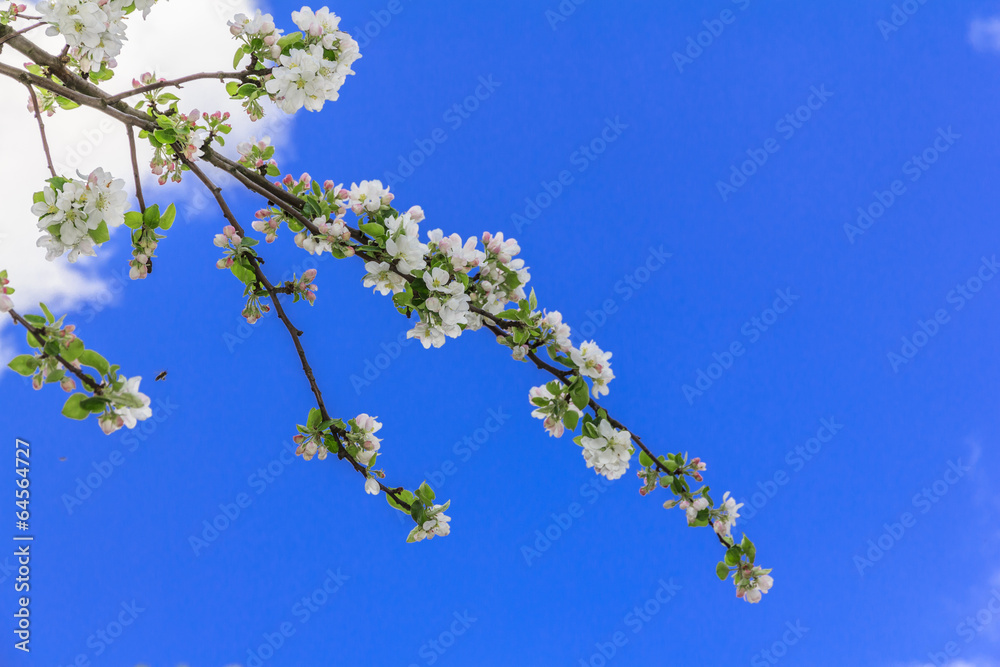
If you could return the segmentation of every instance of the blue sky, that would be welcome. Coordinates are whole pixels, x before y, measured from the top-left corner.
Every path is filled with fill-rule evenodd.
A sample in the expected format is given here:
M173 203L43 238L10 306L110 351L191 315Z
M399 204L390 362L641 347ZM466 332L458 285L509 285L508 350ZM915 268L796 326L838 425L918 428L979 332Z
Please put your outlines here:
M317 306L289 306L332 410L344 417L367 411L385 423L381 457L391 479L411 487L428 477L452 503L450 537L405 545L406 525L343 464L292 459L285 447L313 404L286 333L274 318L241 325L240 285L214 267L220 216L176 189L147 195L183 209L149 280L117 287L127 251L119 235L111 262L90 265L91 277L114 287L110 305L84 300L69 308L86 342L144 378L159 418L140 431L104 437L95 426L59 419L59 391L32 392L9 372L1 377L4 437L32 443L34 652L28 659L3 642L3 664L91 665L254 665L262 645L281 643L264 665L536 665L745 664L992 667L1000 663L1000 618L988 605L1000 596L997 471L1000 278L995 279L1000 53L969 32L1000 13L1000 2L928 2L892 26L893 3L708 2L694 9L671 3L558 2L425 3L346 1L332 8L363 46L356 74L322 113L297 115L278 158L283 169L344 182L393 176L397 204L422 204L431 227L472 235L498 230L519 239L541 303L612 351L616 376L605 404L658 451L689 451L709 462L708 483L756 506L745 527L777 583L762 605L746 605L714 577L719 545L652 497L638 497L634 476L602 485L569 439L550 439L531 415L526 393L543 375L514 361L485 334L464 336L435 351L396 343L408 326L387 300L362 288L359 261L321 261ZM287 232L264 249L272 275L307 266ZM240 515L197 553L189 539L235 505ZM248 222L259 203L232 190L233 208ZM2 572L4 608L13 609L12 576ZM286 30L291 3L269 5ZM87 475L104 470L100 486L86 488Z

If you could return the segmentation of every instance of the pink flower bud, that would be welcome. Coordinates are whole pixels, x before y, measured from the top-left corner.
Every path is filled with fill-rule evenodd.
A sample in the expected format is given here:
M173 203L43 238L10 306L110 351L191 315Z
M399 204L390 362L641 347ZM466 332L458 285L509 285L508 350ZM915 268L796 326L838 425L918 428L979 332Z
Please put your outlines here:
M295 181L291 174L287 174L282 181L282 183L286 186L290 187L294 185Z
M315 278L317 274L317 269L311 268L303 273L302 278L302 283L311 283Z
M68 377L64 377L60 382L60 387L66 392L72 392L76 387L76 383L73 378Z

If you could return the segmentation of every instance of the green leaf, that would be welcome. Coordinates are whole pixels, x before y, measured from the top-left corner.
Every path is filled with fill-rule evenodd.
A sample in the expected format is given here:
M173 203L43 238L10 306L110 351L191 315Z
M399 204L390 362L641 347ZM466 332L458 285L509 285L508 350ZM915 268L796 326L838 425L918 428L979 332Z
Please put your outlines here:
M755 561L756 551L755 546L745 534L740 547L747 558L752 565Z
M240 86L236 81L231 81L226 84L226 89L231 97L235 97ZM241 48L237 54L241 60L243 52ZM234 67L238 66L238 61L234 62Z
M40 327L44 327L47 323L45 318L41 316L30 314L23 316L25 320L32 324Z
M648 467L654 465L654 460L644 451L640 451L640 455L639 457L641 466Z
M82 407L81 403L89 397L85 394L81 393L75 393L68 398L63 407L62 414L70 419L79 420L84 420L91 414L89 409Z
M579 420L579 414L571 410L567 410L564 414L563 419L563 423L566 428L571 431L575 430Z
M310 429L315 430L322 420L321 411L317 408L312 408L309 414L306 426Z
M246 83L238 87L237 96L244 97L248 96L257 90L257 86L252 83Z
M85 350L84 343L77 337L66 349L62 355L67 361L72 362L78 359Z
M50 384L54 383L59 382L65 377L66 371L62 369L58 369L49 374L45 381L46 384Z
M38 360L32 355L21 355L14 358L7 366L15 372L26 377L32 375L39 366Z
M103 376L109 374L110 365L108 361L100 354L92 350L85 350L80 355L78 360L81 364L95 369Z
M236 51L233 62L234 69L238 69L240 61L244 58L245 52L242 46ZM236 83L235 82L231 82L230 86ZM227 89L228 91L228 84Z
M97 228L89 231L88 234L94 242L95 244L99 245L107 242L110 238L109 231L106 222L102 221Z
M424 481L416 491L416 496L427 505L432 505L435 498L435 494L431 487Z
M359 224L360 229L373 238L380 239L385 236L385 229L381 224L374 222Z
M286 35L280 38L277 42L278 46L283 49L288 46L295 44L300 41L301 41L303 36L301 32L295 32Z
M268 164L266 172L268 176L272 177L276 177L282 174L281 173L277 166L272 164Z
M155 130L154 135L155 139L162 144L167 145L174 143L177 139L176 131L170 130Z
M161 217L158 204L148 208L143 214L143 225L154 230L158 225Z
M243 259L240 259L231 266L230 268L233 274L242 282L246 285L252 285L256 280L256 276L254 272Z
M40 307L45 314L47 321L50 325L51 323L55 322L55 318L51 312L44 303L39 303Z
M96 396L80 401L80 407L88 410L93 414L98 414L104 412L105 406L109 403L108 399Z
M58 105L65 110L71 110L79 107L80 105L64 97L57 96L56 100Z
M176 217L176 209L174 204L170 204L166 210L161 216L159 222L159 228L165 230L170 229Z
M28 345L34 348L42 348L42 343L34 334L29 331L26 335Z
M589 403L588 387L585 381L582 377L577 377L570 389L571 396L573 404L579 409L584 409Z
M142 213L135 211L130 211L125 214L124 224L128 227L134 229L136 229L142 226L143 220Z
M716 569L716 573L720 580L724 581L728 578L730 570L729 569L725 562L719 562Z
M728 549L725 555L725 563L729 566L734 566L738 565L741 559L742 553L741 549L737 547L733 547Z
M401 500L407 503L407 505L412 505L415 496L408 490L405 490L397 494ZM390 494L385 494L389 505L403 512L410 512L407 508L397 502Z

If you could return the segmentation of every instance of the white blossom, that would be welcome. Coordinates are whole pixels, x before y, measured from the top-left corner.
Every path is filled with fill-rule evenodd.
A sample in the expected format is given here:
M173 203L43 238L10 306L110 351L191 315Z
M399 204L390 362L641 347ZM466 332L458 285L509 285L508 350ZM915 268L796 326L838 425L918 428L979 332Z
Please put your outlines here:
M738 511L744 504L737 504L734 498L731 497L728 491L724 494L723 501L718 510L720 513L714 522L714 531L720 535L727 537L731 537L731 529L736 524L736 519L740 516Z
M406 282L404 278L392 270L391 266L386 262L369 261L365 263L365 268L368 273L363 277L363 285L366 287L373 287L377 290L384 296L390 293L396 294L405 291L406 287Z
M598 426L599 434L597 438L582 436L583 454L589 468L594 468L596 472L611 480L620 478L629 467L629 460L632 454L631 441L631 435L628 431L614 429L607 420L602 420Z
M46 259L51 261L68 251L68 261L74 262L82 255L92 256L96 254L93 235L103 224L108 227L117 227L123 223L127 197L124 191L124 180L116 179L99 167L92 172L86 181L59 179L53 179L36 197L37 201L30 211L40 218L36 226L45 234L38 240L37 245L47 250Z

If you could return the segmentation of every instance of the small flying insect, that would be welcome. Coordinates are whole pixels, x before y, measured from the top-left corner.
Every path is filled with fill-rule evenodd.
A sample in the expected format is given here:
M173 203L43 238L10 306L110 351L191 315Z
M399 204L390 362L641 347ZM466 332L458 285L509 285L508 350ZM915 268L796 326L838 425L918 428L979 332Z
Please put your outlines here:
M147 275L150 275L153 271L153 264L152 259L151 257L147 259L146 267L147 269Z
M60 462L64 462L68 459L65 457L60 457L59 460Z
M167 376L167 371L163 370L155 377L154 381L160 381L164 380Z

